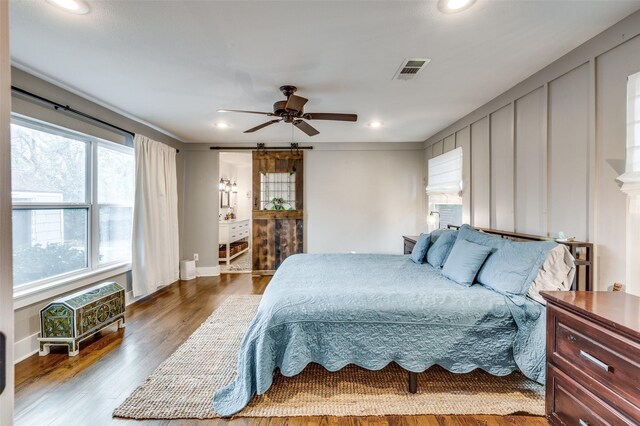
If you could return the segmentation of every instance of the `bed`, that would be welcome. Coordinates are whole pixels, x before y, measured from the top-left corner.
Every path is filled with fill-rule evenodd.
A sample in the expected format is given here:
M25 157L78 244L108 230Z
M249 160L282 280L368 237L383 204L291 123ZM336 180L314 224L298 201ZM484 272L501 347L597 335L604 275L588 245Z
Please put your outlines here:
M464 287L444 277L439 270L426 264L415 264L406 255L349 254L303 254L289 257L279 268L265 292L256 315L250 324L242 342L237 364L237 375L233 382L215 394L213 400L214 411L223 416L231 416L244 408L256 393L263 394L270 388L276 367L285 377L299 374L310 362L318 363L330 371L337 371L350 363L371 370L379 370L393 361L409 372L421 372L436 364L452 372L463 373L480 368L494 375L506 375L518 370L531 379L544 384L545 310L543 305L528 299L516 301L480 285Z

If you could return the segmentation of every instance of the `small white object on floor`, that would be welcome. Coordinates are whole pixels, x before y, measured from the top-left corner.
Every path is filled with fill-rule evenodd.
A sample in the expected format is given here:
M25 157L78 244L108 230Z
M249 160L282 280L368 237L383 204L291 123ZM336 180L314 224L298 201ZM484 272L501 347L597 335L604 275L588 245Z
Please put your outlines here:
M196 278L196 266L194 260L184 260L180 262L180 280L191 280Z

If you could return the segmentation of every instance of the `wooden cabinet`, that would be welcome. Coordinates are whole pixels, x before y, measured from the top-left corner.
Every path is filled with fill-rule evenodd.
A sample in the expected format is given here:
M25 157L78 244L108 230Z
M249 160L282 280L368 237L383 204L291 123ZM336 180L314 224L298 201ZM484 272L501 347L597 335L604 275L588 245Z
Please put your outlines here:
M621 292L542 292L547 304L547 362L546 413L550 422L555 425L635 425L640 423L640 298Z

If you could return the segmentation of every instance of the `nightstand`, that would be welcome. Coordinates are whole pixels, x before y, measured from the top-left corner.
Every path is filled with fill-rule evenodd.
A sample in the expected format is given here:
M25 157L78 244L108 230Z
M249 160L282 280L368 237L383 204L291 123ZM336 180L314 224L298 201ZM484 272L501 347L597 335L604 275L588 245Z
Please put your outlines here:
M546 381L546 415L552 425L640 425L640 298L621 292L581 292L541 292L547 302Z
M404 242L404 254L411 254L412 251L419 237L420 236L403 236Z

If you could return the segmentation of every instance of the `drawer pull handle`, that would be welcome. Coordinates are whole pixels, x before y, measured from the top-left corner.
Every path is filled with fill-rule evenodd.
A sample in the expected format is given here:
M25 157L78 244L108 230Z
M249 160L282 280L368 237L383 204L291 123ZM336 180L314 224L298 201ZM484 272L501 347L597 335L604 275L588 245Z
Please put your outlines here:
M582 426L589 426L589 424L585 421L583 419L579 419L579 425Z
M609 371L611 370L611 367L605 363L601 361L595 357L581 350L580 352L580 356L587 360L591 362L600 368L608 372Z

